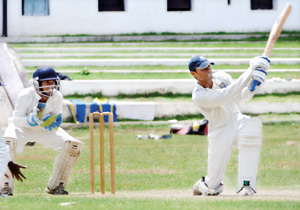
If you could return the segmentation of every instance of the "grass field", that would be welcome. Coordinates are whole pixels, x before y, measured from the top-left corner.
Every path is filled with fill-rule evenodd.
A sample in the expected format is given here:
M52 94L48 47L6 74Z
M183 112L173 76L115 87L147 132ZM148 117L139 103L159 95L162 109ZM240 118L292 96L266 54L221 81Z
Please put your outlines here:
M195 182L206 174L207 152L207 143L206 136L185 136L173 135L171 139L159 140L136 140L136 135L160 134L169 134L169 124L161 122L130 122L125 119L115 125L114 131L115 141L116 195L111 195L110 188L108 128L105 128L106 190L106 195L100 194L100 179L99 142L95 144L96 149L96 192L93 196L90 192L89 169L89 131L87 127L77 127L73 124L66 130L75 138L84 142L84 147L81 155L71 175L66 189L71 193L67 196L56 196L48 195L44 190L52 173L54 160L58 153L39 144L32 147L26 147L23 153L17 155L17 162L28 166L24 173L28 178L22 183L16 182L14 196L0 199L0 209L26 210L31 209L161 209L239 209L300 209L300 113L277 114L271 113L257 115L261 120L270 121L280 120L289 122L273 123L265 123L263 129L263 140L258 177L258 192L255 196L243 197L235 194L237 178L238 149L234 149L228 164L224 180L224 191L222 195L217 197L192 196L192 187ZM202 54L209 58L251 58L262 53L267 40L267 35L262 38L254 38L242 41L234 40L222 42L209 40L205 41L185 42L110 42L88 43L31 43L11 44L19 53L22 59L38 59L39 55L45 56L40 59L84 59L149 58L188 58L195 54ZM91 66L55 66L56 71L75 70L68 74L73 80L116 79L192 79L187 66L166 66L162 65L144 66L109 66L99 67ZM300 39L297 31L297 36L280 37L272 53L272 58L299 58ZM144 95L118 96L109 100L143 101L166 102L171 104L172 102L191 101L191 95L150 94ZM254 97L250 102L299 102L299 93L273 94ZM91 70L187 70L183 73L118 73L106 72L92 73ZM283 79L300 79L300 72L268 72L268 79L279 77ZM212 70L233 69L246 69L249 65L215 65ZM271 69L300 69L300 64L279 64L271 65ZM89 95L85 96L68 96L69 99L81 99L89 102L98 95ZM173 116L179 120L198 120L199 115ZM241 73L230 73L233 79L238 78ZM37 70L37 67L25 67L29 71ZM98 128L95 132L95 139L99 139ZM32 73L28 73L28 78L32 79ZM99 51L95 53L94 49L99 47ZM109 48L101 52L101 48ZM116 56L123 53L124 57ZM163 121L169 119L154 119ZM57 54L53 57L47 55ZM66 51L60 50L67 47Z
M89 173L89 132L87 127L79 128L73 128L67 131L73 136L84 142L85 146L69 180L67 188L70 194L69 196L51 196L45 193L44 189L52 172L54 158L58 154L39 144L32 147L26 147L23 153L17 155L17 161L28 166L24 173L28 178L22 183L16 183L14 196L0 200L1 209L107 209L251 209L299 209L300 201L300 179L299 175L300 165L300 132L300 122L296 122L265 124L263 128L263 143L261 151L261 158L258 177L258 194L252 197L241 197L235 194L237 175L237 149L234 150L228 165L224 179L225 190L223 195L216 197L193 197L191 187L202 176L206 174L207 143L205 136L185 136L173 135L171 139L159 140L135 140L136 135L153 133L161 135L169 132L168 124L156 125L130 125L120 124L114 128L115 143L116 195L110 195L110 188L108 142L105 143L106 173L106 196L99 193L100 188L99 161L96 165L96 191L94 195L90 194ZM105 138L108 140L108 128L105 128ZM99 159L99 148L96 154L96 160ZM96 134L95 139L100 137Z

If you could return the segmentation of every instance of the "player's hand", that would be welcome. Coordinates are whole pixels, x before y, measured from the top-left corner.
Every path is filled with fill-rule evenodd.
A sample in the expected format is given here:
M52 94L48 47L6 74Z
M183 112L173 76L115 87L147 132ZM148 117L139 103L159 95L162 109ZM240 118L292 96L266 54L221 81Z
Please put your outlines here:
M44 111L46 104L44 103L39 102L37 106L33 108L33 112L29 114L28 118L27 119L28 124L31 126L35 126L39 125L43 123L42 119L42 115Z
M250 90L252 92L255 90L256 86L260 86L261 84L261 83L265 82L267 75L266 70L268 70L270 66L270 60L265 56L256 56L258 57L254 57L250 62L250 66L253 71L253 81L251 85Z
M32 112L34 113L30 113L27 118L27 121L30 126L36 126L42 124L42 120L37 116L36 112Z
M39 102L36 108L37 116L41 119L42 119L42 115L45 109L46 105L46 103Z
M22 173L20 170L21 168L25 168L24 169L28 167L26 166L24 166L16 163L12 161L11 160L8 164L8 167L11 172L13 178L16 178L17 180L22 182L23 180L22 178L26 179L26 178Z
M253 80L252 84L250 88L251 93L252 92L257 88L255 87L259 86L265 82L267 78L267 72L261 69L257 69L253 71L253 75L252 76Z
M52 124L53 128L56 130L59 128L62 122L62 114L60 114L62 113L58 114L56 119Z
M252 74L253 80L257 80L258 81L257 86L259 86L266 81L267 77L267 72L261 69L257 69L253 71L253 76Z
M48 131L52 131L52 129L53 129L57 130L60 125L61 125L62 121L62 117L61 113L54 115L50 115L44 118L43 121L44 121L42 125L41 126L41 127L45 127L43 128L50 130Z
M269 69L270 65L270 61L268 57L264 56L258 56L251 59L250 64L250 66L252 70L261 69L265 71L267 71Z

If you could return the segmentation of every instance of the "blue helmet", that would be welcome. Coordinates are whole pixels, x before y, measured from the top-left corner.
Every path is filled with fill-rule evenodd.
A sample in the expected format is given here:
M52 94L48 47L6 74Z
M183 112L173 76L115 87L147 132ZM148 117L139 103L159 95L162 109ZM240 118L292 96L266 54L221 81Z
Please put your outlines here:
M38 93L44 96L49 97L53 95L53 89L59 90L60 83L60 79L54 69L48 66L40 66L33 74L33 85L37 93ZM55 80L55 86L43 86L43 88L52 87L47 91L43 91L42 88L41 83L42 81L46 81L48 80ZM47 94L48 91L51 94Z
M40 67L35 71L33 75L33 79L37 80L38 81L53 80L57 80L58 78L58 76L55 70L52 68L48 66L44 66Z

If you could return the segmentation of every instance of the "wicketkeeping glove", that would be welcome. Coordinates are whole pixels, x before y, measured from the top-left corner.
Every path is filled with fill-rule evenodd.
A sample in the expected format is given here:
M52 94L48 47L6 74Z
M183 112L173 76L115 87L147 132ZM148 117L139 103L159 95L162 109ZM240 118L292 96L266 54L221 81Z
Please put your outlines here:
M46 103L39 102L36 108L36 112L38 117L41 119L42 119L42 115L45 109L46 105Z
M52 129L53 129L57 130L60 125L61 125L62 121L62 117L61 112L60 114L52 115L50 115L44 118L43 120L43 124L41 124L41 127L45 127L43 128L50 130L48 131L52 131Z
M40 125L44 122L42 120L42 115L44 111L46 104L44 103L39 102L37 106L38 107L34 107L33 112L28 115L27 120L27 121L30 126L35 126Z

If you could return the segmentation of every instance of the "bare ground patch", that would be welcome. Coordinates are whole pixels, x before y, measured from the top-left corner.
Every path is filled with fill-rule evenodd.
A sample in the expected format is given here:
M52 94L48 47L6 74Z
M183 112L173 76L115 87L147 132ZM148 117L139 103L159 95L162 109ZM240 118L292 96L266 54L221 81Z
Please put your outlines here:
M141 199L174 199L174 200L178 199L187 200L187 199L208 201L211 200L256 200L279 201L300 201L300 190L269 190L267 189L258 191L256 195L250 196L242 196L235 193L235 190L224 190L222 194L218 196L193 196L192 190L160 190L138 191L117 191L114 195L107 191L104 195L99 192L92 194L89 192L75 193L69 192L68 197L77 197L100 198L118 198ZM15 194L14 197L21 196L32 196L53 197L53 196L46 193L28 193L24 194ZM67 197L64 195L57 195L55 197Z
M113 196L109 191L104 195L98 192L94 194L85 194L85 196L92 197L106 197L129 198L134 198L141 199L145 198L170 199L189 199L212 200L216 199L221 200L270 200L285 201L283 200L290 201L300 201L300 190L259 190L256 195L250 196L242 196L235 193L235 190L225 190L221 195L217 196L193 196L192 191L193 190L151 190L149 191L123 191L117 192ZM77 194L71 194L75 196Z

